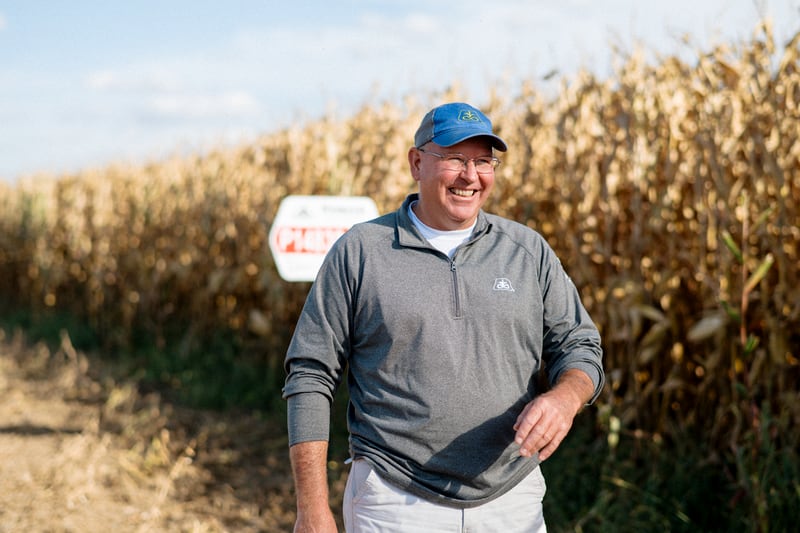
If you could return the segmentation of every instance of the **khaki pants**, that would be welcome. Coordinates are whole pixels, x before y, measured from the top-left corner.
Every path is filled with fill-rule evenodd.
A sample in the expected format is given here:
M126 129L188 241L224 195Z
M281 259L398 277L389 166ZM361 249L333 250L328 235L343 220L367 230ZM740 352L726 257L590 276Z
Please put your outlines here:
M436 504L397 488L381 479L366 460L355 460L352 464L344 495L343 510L346 533L467 533L544 533L546 529L543 516L542 501L546 488L540 468L536 469L509 492L485 504L473 508L459 509Z

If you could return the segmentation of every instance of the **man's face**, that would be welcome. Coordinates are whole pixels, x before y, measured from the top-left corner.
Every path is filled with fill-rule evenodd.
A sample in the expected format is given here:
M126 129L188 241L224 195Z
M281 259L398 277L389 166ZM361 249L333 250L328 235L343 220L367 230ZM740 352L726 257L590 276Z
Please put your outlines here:
M435 229L449 231L469 228L474 222L480 209L490 194L494 183L494 171L487 173L478 173L473 162L469 162L466 169L456 171L447 169L444 160L430 153L434 152L446 156L457 154L467 159L492 157L491 141L482 137L476 137L449 147L442 147L433 143L428 143L420 149L411 148L408 156L412 175L419 185L419 200L415 213L423 223Z

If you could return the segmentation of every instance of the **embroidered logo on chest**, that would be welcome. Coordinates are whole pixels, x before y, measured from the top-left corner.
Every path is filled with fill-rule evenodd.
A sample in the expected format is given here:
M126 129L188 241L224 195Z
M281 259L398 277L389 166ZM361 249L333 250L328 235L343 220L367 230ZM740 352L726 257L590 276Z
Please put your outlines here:
M510 281L506 278L497 278L494 280L493 291L499 291L514 292L514 289Z

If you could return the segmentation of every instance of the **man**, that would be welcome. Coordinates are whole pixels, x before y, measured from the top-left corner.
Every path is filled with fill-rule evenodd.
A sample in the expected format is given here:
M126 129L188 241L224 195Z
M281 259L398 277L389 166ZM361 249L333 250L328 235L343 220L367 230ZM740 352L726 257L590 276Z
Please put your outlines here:
M595 400L604 384L599 334L581 303L576 289L543 237L526 226L486 213L481 208L491 192L499 162L492 150L507 151L506 143L492 131L491 121L473 106L452 102L431 110L423 119L407 157L418 188L396 212L353 227L331 249L311 289L286 356L289 441L297 498L296 531L336 531L328 499L326 470L330 407L336 388L346 375L349 390L348 423L352 464L344 497L344 521L348 532L545 531L541 504L545 488L539 465L557 449L582 406ZM544 367L551 387L542 391L538 374Z

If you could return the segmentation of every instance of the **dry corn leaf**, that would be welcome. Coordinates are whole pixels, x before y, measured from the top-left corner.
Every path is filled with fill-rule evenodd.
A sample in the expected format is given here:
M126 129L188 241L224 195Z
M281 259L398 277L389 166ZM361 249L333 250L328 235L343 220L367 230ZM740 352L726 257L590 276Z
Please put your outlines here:
M727 316L723 313L714 313L703 318L691 326L687 334L687 339L692 342L697 343L709 339L721 331L723 331L727 324Z

